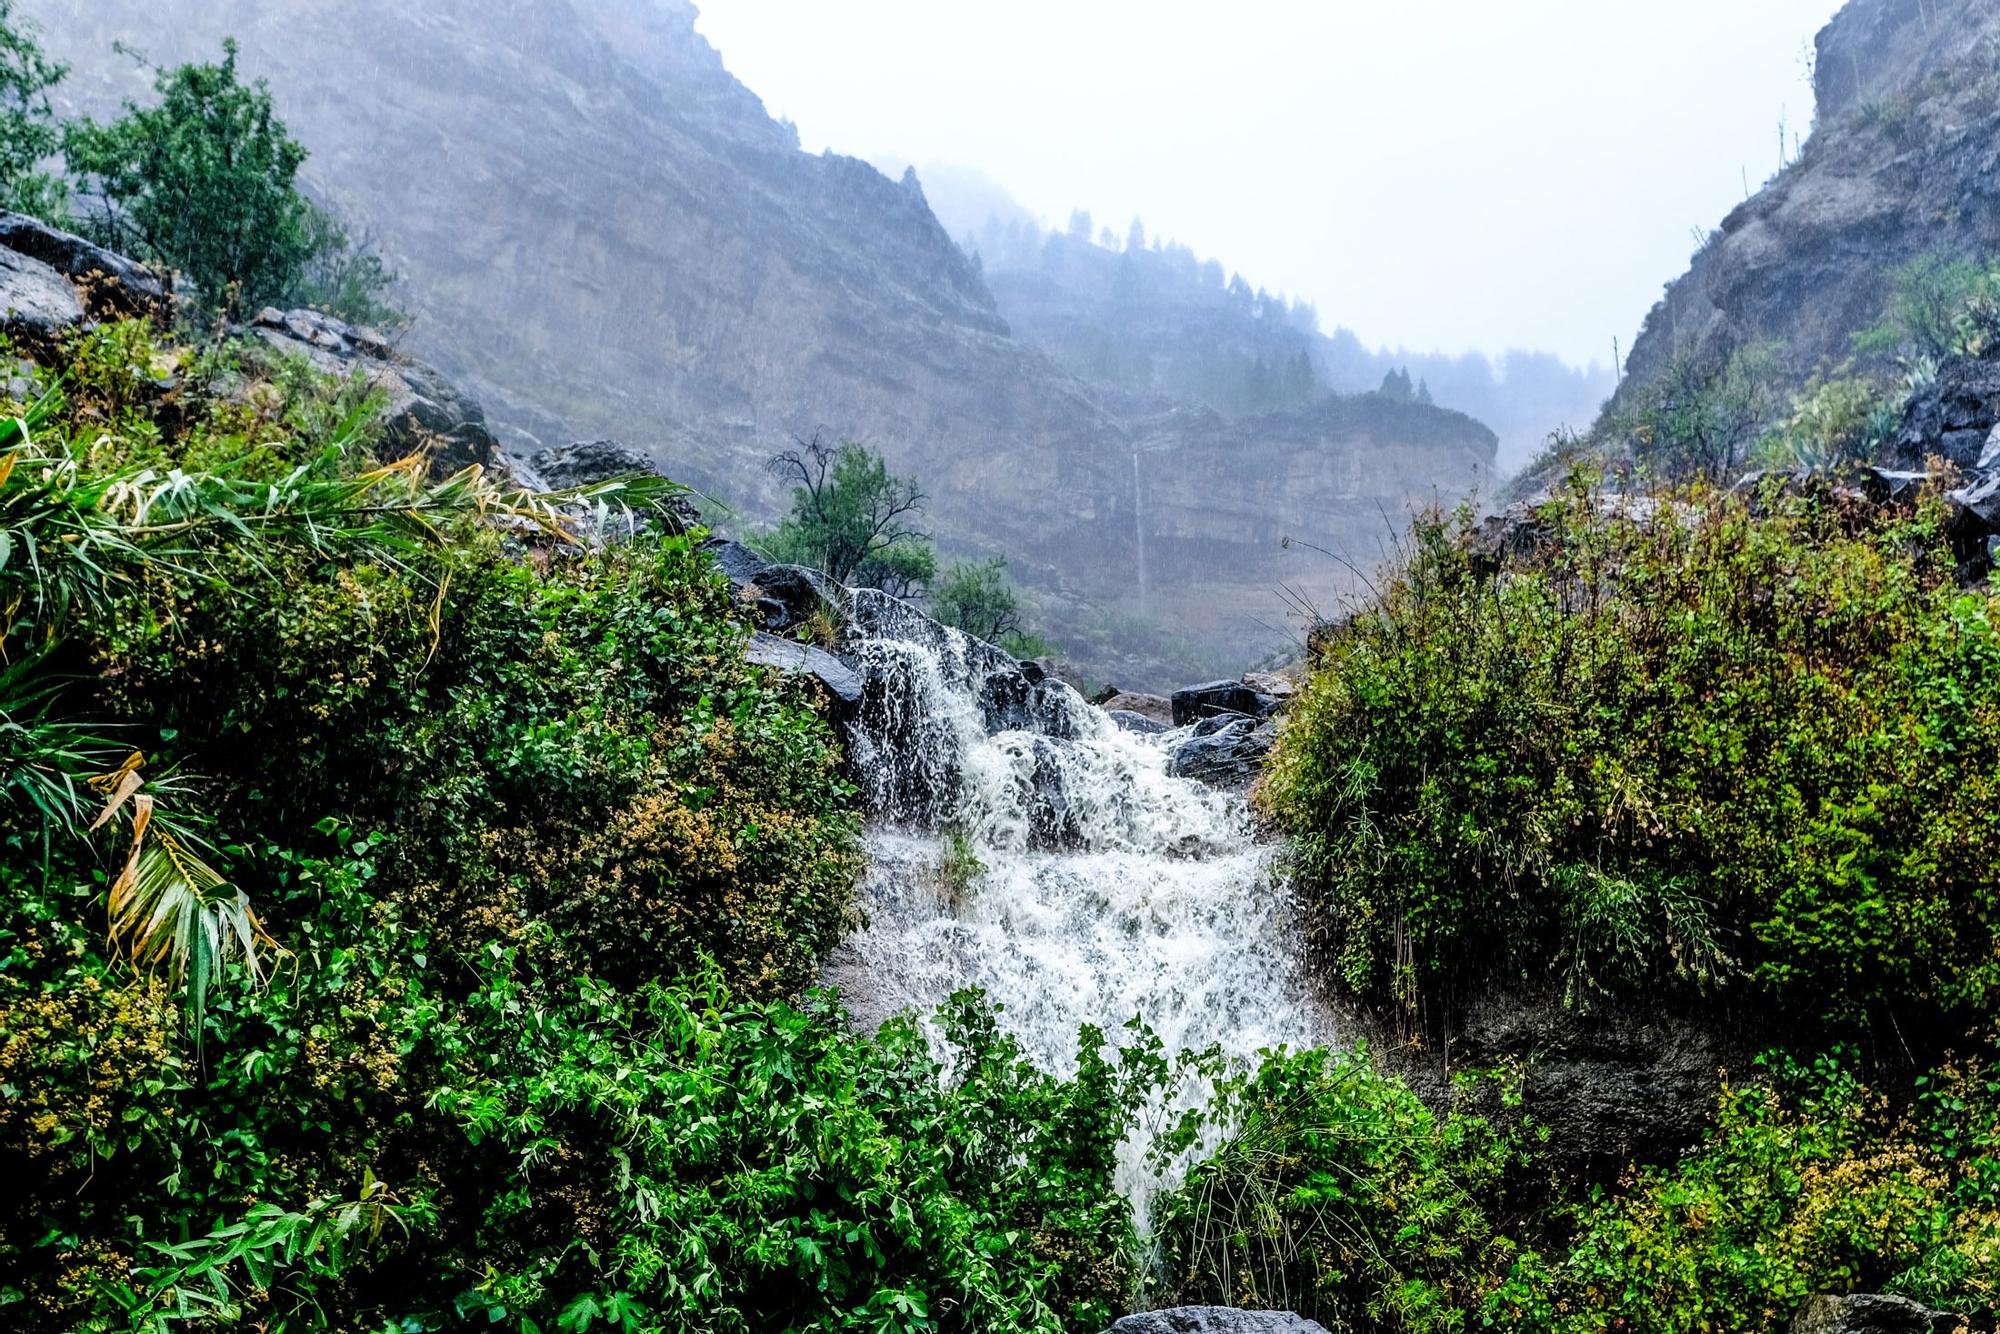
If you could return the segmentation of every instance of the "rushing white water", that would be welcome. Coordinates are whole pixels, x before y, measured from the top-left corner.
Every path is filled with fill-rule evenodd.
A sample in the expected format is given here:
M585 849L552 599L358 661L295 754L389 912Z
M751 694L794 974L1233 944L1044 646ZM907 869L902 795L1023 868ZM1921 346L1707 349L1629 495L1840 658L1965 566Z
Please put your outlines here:
M1096 1024L1116 1042L1127 1019L1142 1017L1172 1051L1218 1044L1229 1054L1247 1058L1266 1046L1323 1043L1332 1035L1301 981L1268 848L1256 837L1244 799L1167 773L1175 732L1147 737L1122 730L1059 681L1030 681L1005 654L938 625L883 594L853 594L849 647L861 664L868 691L849 740L873 819L864 903L869 924L835 953L826 971L862 1023L907 1009L926 1015L958 988L978 987L1003 1006L1002 1022L1041 1066L1065 1074L1074 1067L1078 1025ZM955 835L984 868L962 885L945 872ZM1129 1146L1120 1184L1139 1203L1148 1191L1139 1146Z

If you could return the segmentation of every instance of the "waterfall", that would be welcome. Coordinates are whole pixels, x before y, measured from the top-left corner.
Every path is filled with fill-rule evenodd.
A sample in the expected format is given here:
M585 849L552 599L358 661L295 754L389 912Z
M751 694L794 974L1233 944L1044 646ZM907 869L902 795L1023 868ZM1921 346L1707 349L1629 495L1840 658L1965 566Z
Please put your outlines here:
M1139 453L1135 450L1132 455L1135 545L1136 553L1136 570L1138 594L1137 604L1139 613L1143 618L1147 613L1147 572L1145 542L1141 466Z
M1066 1075L1073 1068L1078 1025L1091 1022L1118 1041L1125 1021L1141 1016L1173 1051L1216 1043L1238 1058L1276 1044L1313 1045L1331 1037L1297 968L1269 847L1258 839L1245 798L1168 775L1167 759L1179 732L1148 736L1120 729L1068 687L877 592L859 589L850 598L849 647L867 683L849 749L871 814L864 898L867 925L834 953L825 970L859 1022L874 1023L903 1009L928 1014L955 990L976 985L1004 1007L1001 1020L1040 1066ZM1127 1145L1119 1183L1140 1208L1153 1185L1142 1170L1143 1145ZM960 891L942 871L957 839L984 868Z

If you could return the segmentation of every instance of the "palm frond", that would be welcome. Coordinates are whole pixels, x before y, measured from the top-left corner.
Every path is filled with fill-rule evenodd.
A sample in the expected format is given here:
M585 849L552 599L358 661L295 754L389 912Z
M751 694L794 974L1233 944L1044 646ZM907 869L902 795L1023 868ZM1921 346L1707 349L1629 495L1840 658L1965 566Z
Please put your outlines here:
M266 974L260 951L285 952L263 929L246 894L189 848L187 835L168 827L139 773L144 757L135 751L118 769L89 780L106 804L91 828L98 829L123 813L130 821L130 841L125 863L110 887L107 905L109 935L114 945L140 969L166 968L176 985L184 985L199 1051L207 993L212 980L231 961L240 958L254 983L261 985Z

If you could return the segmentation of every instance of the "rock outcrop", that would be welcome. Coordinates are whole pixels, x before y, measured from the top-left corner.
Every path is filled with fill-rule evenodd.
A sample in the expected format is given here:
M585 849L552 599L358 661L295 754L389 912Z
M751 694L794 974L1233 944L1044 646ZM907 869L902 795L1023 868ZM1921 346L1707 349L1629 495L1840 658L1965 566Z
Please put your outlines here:
M173 297L170 279L131 260L25 215L0 211L0 327L17 351L33 356L50 353L60 339L73 330L123 318L167 319L172 313Z
M390 455L426 452L434 475L446 476L472 465L492 466L500 456L481 405L430 364L399 352L383 335L315 311L265 309L250 322L249 330L279 352L299 355L322 372L342 378L360 376L382 397L383 450Z
M1191 1306L1164 1309L1128 1315L1114 1322L1105 1334L1328 1334L1322 1325L1290 1312L1248 1310L1210 1306Z
M1776 347L1782 371L1797 383L1823 364L1836 364L1854 355L1853 334L1874 324L1883 312L1894 268L1929 251L1972 257L2000 252L2000 71L1990 53L2000 34L2000 11L1986 0L1849 0L1815 40L1816 127L1795 161L1724 219L1649 315L1631 353L1615 408L1660 375L1682 349L1713 362L1754 342Z
M1885 1295L1857 1294L1842 1296L1817 1296L1809 1298L1787 1328L1788 1334L1961 1334L1971 1328L1963 1316L1934 1311L1907 1298Z

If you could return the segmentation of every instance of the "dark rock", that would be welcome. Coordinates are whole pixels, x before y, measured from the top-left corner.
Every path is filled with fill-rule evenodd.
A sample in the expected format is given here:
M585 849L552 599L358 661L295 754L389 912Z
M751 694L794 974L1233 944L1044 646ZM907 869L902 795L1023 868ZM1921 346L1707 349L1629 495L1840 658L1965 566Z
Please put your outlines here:
M565 489L591 485L630 475L663 475L650 457L638 450L611 440L574 442L541 450L531 456L529 462L550 489Z
M980 686L979 699L984 717L984 726L989 733L1032 728L1036 717L1037 688L1042 683L1040 677L1031 680L1025 672L1016 669L987 674Z
M1910 398L1887 460L1906 468L1923 468L1928 460L1944 459L1963 469L1977 466L2000 418L2000 361L1954 355L1940 364L1934 380Z
M40 358L53 352L62 335L71 329L122 318L168 319L172 311L171 287L161 275L131 260L25 215L0 211L0 327L21 352Z
M775 630L788 630L807 623L817 616L836 612L841 603L840 588L821 572L795 565L765 565L751 581L739 587L739 597L759 604L765 610L765 627Z
M1713 1113L1719 1071L1745 1068L1769 1040L1755 1015L1725 1015L1690 1003L1665 1006L1653 1001L1621 1002L1599 998L1586 1007L1568 1004L1560 989L1520 993L1496 987L1456 998L1449 1014L1432 1013L1421 1045L1410 1044L1409 1034L1387 1029L1369 1035L1389 1065L1427 1099L1443 1104L1455 1096L1452 1074L1515 1062L1522 1068L1522 1112L1551 1131L1543 1151L1551 1167L1566 1176L1602 1180L1635 1161L1670 1161L1700 1142Z
M1930 473L1920 470L1895 469L1883 466L1869 466L1860 470L1856 478L1859 489L1864 496L1878 504L1901 504L1914 500L1930 479Z
M320 371L345 378L358 372L387 398L382 413L385 452L392 453L428 452L432 474L445 477L472 465L491 466L501 455L478 402L463 393L432 366L396 352L380 334L314 311L265 309L251 322L250 329L276 350L301 354Z
M1857 1294L1809 1297L1787 1328L1789 1334L1948 1334L1968 1327L1964 1316L1934 1311L1910 1299L1892 1295Z
M1243 1310L1235 1308L1207 1306L1191 1306L1165 1309L1128 1315L1114 1322L1104 1334L1327 1334L1325 1328L1316 1322L1289 1312Z
M773 668L788 675L812 675L825 689L836 715L843 716L858 708L862 702L864 686L861 676L838 658L814 646L758 631L744 650L746 661Z
M1214 681L1176 691L1171 698L1171 715L1174 726L1185 726L1200 719L1220 714L1236 714L1251 717L1263 717L1274 709L1277 702L1238 681Z
M1174 776L1194 779L1214 786L1233 787L1246 785L1255 778L1275 741L1276 731L1274 725L1243 717L1228 720L1215 730L1193 736L1176 747L1169 758L1168 771Z
M1169 730L1169 725L1147 715L1123 709L1106 709L1106 717L1122 730L1142 735L1153 735L1162 734Z
M10 340L32 355L43 355L53 350L64 333L85 323L87 312L73 284L51 266L16 251L0 249L0 325Z
M1107 710L1136 714L1168 726L1174 723L1172 704L1167 697L1153 694L1123 691L1114 688L1092 701Z
M701 543L701 550L707 554L719 570L739 589L756 581L763 572L771 568L770 562L741 542L725 538L710 538Z

